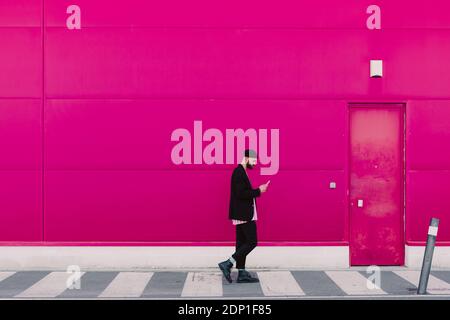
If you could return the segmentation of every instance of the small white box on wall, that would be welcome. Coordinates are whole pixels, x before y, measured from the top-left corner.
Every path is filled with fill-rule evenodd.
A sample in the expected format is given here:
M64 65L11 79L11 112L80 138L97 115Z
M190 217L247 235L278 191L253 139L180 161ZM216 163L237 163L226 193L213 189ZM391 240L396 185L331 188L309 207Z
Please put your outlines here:
M383 73L383 61L381 60L370 60L370 77L382 77Z

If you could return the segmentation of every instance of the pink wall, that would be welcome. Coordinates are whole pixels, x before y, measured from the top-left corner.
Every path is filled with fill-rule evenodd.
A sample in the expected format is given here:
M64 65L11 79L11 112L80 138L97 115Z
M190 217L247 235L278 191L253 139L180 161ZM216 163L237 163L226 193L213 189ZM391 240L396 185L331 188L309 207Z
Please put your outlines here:
M426 8L409 1L376 1L382 11L382 30L367 30L366 23L368 1L247 1L129 1L112 5L107 1L78 0L71 2L56 0L34 1L0 0L0 226L0 241L15 242L144 242L148 241L225 242L234 240L233 227L227 219L231 165L195 165L175 166L171 161L171 132L179 127L192 130L193 120L202 120L204 128L280 128L280 171L272 177L271 190L259 202L259 241L275 244L281 242L345 244L348 240L347 182L348 178L348 102L405 102L407 131L406 240L413 245L424 241L429 217L442 218L438 238L440 244L450 243L450 109L450 4L446 1L428 1ZM66 9L72 3L81 7L82 30L67 30ZM383 59L385 76L381 79L369 79L369 59ZM253 173L254 185L269 179L258 172ZM337 189L328 189L331 181L337 182Z
M441 241L450 241L450 235L450 107L450 101L446 100L423 100L408 102L407 135L407 159L406 163L407 167L407 220L406 225L407 239L414 241L426 241L426 236L423 231L432 216L440 218L439 233Z

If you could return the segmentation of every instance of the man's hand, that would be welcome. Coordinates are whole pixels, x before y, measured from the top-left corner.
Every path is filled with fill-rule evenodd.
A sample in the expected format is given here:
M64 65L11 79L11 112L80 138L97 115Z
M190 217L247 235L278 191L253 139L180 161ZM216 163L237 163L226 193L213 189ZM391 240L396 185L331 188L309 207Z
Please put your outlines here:
M270 180L265 184L263 184L259 186L259 188L261 192L262 193L266 192L268 188L268 186L270 182Z

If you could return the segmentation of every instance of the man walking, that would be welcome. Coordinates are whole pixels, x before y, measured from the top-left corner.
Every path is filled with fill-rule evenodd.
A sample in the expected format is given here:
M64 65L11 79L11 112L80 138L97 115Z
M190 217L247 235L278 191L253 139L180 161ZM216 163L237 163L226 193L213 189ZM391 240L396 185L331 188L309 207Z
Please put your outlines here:
M232 283L231 273L231 269L235 263L238 270L237 283L250 283L259 282L258 278L253 277L245 269L246 256L257 246L257 234L256 223L257 217L256 202L255 198L258 197L267 190L270 181L262 185L255 189L253 189L247 174L247 169L253 169L257 161L257 153L253 150L245 150L242 162L234 169L231 180L231 188L229 212L229 219L231 219L236 227L236 251L229 259L218 264L220 269L229 283Z

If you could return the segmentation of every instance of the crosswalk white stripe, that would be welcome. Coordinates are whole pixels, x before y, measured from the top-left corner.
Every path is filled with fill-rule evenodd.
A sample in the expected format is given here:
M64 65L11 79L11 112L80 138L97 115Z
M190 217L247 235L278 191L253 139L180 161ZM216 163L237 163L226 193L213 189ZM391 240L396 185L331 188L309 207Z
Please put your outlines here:
M430 274L428 279L427 290L430 294L450 294L450 284L442 280L437 278ZM394 271L395 273L415 286L418 287L420 278L420 271L410 270L412 271Z
M14 274L16 272L0 272L0 282Z
M374 287L374 283L370 281L365 277L358 272L354 271L325 271L328 276L346 293L349 295L382 295L387 293L380 288Z
M74 274L65 272L52 272L42 279L27 289L15 296L16 297L24 298L25 297L50 298L55 297L59 295L67 289L68 289L67 282L69 279L74 277ZM80 272L80 278L84 273L85 272Z
M187 276L182 292L181 296L184 297L212 296L223 296L222 279L222 273L208 272L190 272Z
M152 272L120 272L111 282L108 286L98 297L140 297L145 289L148 283L152 277L154 273Z
M293 276L290 271L271 271L269 272L258 272L258 277L260 281L260 285L263 292L265 296L292 296L305 295L305 294L296 280Z

